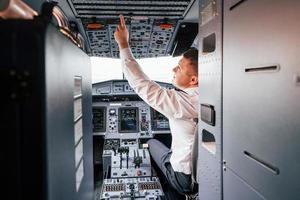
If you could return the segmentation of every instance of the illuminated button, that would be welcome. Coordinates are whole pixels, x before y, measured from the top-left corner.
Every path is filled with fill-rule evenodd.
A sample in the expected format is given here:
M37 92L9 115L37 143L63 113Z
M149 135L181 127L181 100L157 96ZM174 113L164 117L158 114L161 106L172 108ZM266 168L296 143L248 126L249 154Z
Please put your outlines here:
M116 112L116 110L114 109L110 109L109 112L110 115L114 115Z

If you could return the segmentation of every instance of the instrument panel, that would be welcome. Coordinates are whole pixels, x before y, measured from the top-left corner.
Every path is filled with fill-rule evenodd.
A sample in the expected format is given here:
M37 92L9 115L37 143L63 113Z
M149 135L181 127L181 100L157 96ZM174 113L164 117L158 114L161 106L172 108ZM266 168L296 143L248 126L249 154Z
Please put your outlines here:
M101 195L101 199L125 199L123 200L129 199L127 200L135 199L154 200L158 200L163 199L164 194L163 194L161 185L158 178L156 177L149 177L145 178L141 178L111 179L105 179L104 181L104 185L102 188Z
M99 96L99 97L107 95L136 95L136 94L129 84L126 80L110 80L112 81L107 81L93 84L92 93L93 97L95 97ZM165 88L169 89L173 89L175 87L171 84L161 82L157 82L159 85Z
M170 133L170 128L168 119L162 114L152 108L139 98L134 91L129 85L127 81L122 80L116 81L110 81L94 84L93 89L93 131L94 135L105 135L106 138L138 138L153 137L153 134L157 134ZM170 89L174 88L171 84L163 83L158 83L163 87Z
M126 138L130 137L136 138L151 137L156 134L170 133L170 128L168 119L163 115L157 111L148 106L145 102L141 101L134 101L130 102L97 102L93 104L93 135L105 135L106 138Z
M153 109L142 100L138 96L125 80L114 80L95 84L93 86L93 105L92 109L93 115L93 132L94 136L103 138L103 144L101 156L97 162L102 164L103 173L102 174L101 189L97 199L164 199L164 193L156 173L151 163L151 158L147 143L149 139L153 138L155 134L170 134L170 127L168 119L162 114ZM172 85L164 83L158 83L163 87L173 89Z

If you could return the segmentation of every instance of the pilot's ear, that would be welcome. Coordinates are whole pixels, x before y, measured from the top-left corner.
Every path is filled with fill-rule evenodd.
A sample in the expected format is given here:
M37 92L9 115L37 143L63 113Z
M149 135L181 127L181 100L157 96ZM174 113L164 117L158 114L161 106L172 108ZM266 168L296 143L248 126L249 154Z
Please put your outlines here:
M191 78L190 84L193 85L198 85L198 76L193 75Z

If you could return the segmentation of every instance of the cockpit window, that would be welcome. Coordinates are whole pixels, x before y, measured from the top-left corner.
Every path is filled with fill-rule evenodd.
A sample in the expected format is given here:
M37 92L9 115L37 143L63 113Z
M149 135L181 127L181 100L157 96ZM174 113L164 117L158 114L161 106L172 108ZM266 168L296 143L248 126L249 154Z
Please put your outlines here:
M92 75L92 83L96 83L109 80L116 79L123 79L123 76L121 66L121 60L119 59L107 58L95 57L91 57Z
M167 56L169 57L146 58L140 59L136 59L142 68L145 73L153 80L162 82L171 83L173 75L172 69L178 64L180 57L175 57ZM96 57L91 57L92 71L92 82L95 83L115 79L123 79L123 76L121 66L121 60L119 59L106 58Z

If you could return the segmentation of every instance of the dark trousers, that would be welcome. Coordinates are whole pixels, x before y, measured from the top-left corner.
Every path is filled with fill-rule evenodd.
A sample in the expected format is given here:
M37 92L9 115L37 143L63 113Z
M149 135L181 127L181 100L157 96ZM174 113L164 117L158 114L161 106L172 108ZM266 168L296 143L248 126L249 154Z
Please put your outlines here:
M174 171L170 162L170 158L172 154L171 150L168 148L162 143L155 139L150 139L148 142L150 154L151 154L152 158L156 164L160 171L163 175L166 180L171 187L169 187L165 193L166 197L169 199L179 199L181 200L185 198L184 194L190 193L192 190L192 184L191 175L187 175L181 172L178 172Z

